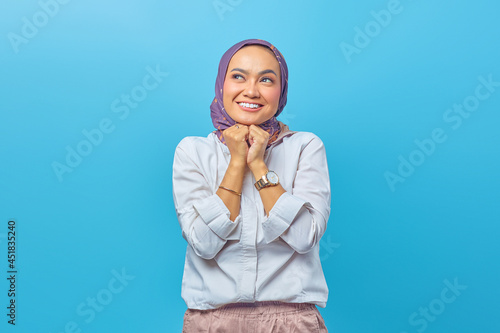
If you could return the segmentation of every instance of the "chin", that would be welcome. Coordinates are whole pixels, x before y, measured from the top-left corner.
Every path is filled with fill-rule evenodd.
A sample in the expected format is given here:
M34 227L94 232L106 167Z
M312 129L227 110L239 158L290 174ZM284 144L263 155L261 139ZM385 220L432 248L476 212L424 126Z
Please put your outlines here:
M238 123L248 126L252 125L256 125L256 122L251 121L247 121L241 120L239 121L235 121Z
M239 118L236 119L232 118L236 121L235 122L248 126L253 125L259 125L266 121L265 120L263 121L260 119Z

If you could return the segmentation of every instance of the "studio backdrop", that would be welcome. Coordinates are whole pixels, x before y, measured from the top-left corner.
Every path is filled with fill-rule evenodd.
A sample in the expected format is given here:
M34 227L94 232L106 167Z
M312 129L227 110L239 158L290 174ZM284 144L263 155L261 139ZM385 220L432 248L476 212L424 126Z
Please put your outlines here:
M209 110L220 56L233 44L249 37L268 40L279 48L290 66L288 103L279 119L293 130L315 132L325 143L332 187L332 209L326 233L321 240L320 255L329 290L328 305L320 310L331 333L471 333L495 333L500 331L500 262L500 129L500 5L494 0L459 1L399 0L326 1L202 0L188 1L2 0L0 7L0 331L7 333L151 332L181 332L185 304L180 295L186 243L181 234L172 199L172 165L175 146L185 136L206 136L213 130Z

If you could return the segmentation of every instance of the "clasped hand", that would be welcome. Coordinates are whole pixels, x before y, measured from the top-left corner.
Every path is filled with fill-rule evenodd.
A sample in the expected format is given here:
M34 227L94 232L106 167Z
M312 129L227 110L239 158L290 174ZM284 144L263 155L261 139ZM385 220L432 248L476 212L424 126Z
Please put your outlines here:
M247 165L253 171L255 168L264 164L264 154L269 140L270 134L255 124L250 126L239 124L233 125L222 132L227 146L231 154L231 162L241 165Z

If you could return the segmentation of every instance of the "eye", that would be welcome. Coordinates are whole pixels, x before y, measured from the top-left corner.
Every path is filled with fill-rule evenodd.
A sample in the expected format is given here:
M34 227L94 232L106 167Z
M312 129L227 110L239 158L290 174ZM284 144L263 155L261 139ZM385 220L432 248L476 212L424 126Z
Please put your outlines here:
M274 82L273 79L272 79L268 77L263 77L261 81L267 83L272 83Z
M240 74L234 74L233 73L232 78L239 80L239 79L243 79L243 76Z

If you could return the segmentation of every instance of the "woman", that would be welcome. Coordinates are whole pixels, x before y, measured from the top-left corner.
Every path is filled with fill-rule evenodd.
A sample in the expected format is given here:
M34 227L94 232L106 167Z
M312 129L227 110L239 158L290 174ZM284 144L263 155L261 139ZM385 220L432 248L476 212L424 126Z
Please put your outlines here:
M184 317L184 332L301 332L327 332L324 322L316 307L326 305L328 291L319 256L319 241L325 231L330 211L330 191L328 170L324 146L320 139L312 133L290 131L287 126L276 119L286 104L288 73L286 62L280 52L271 44L262 40L250 39L236 44L222 56L216 81L216 96L210 107L212 120L216 130L207 137L187 137L180 142L175 153L173 169L173 188L175 205L183 236L188 242L182 286L182 296L188 307Z

